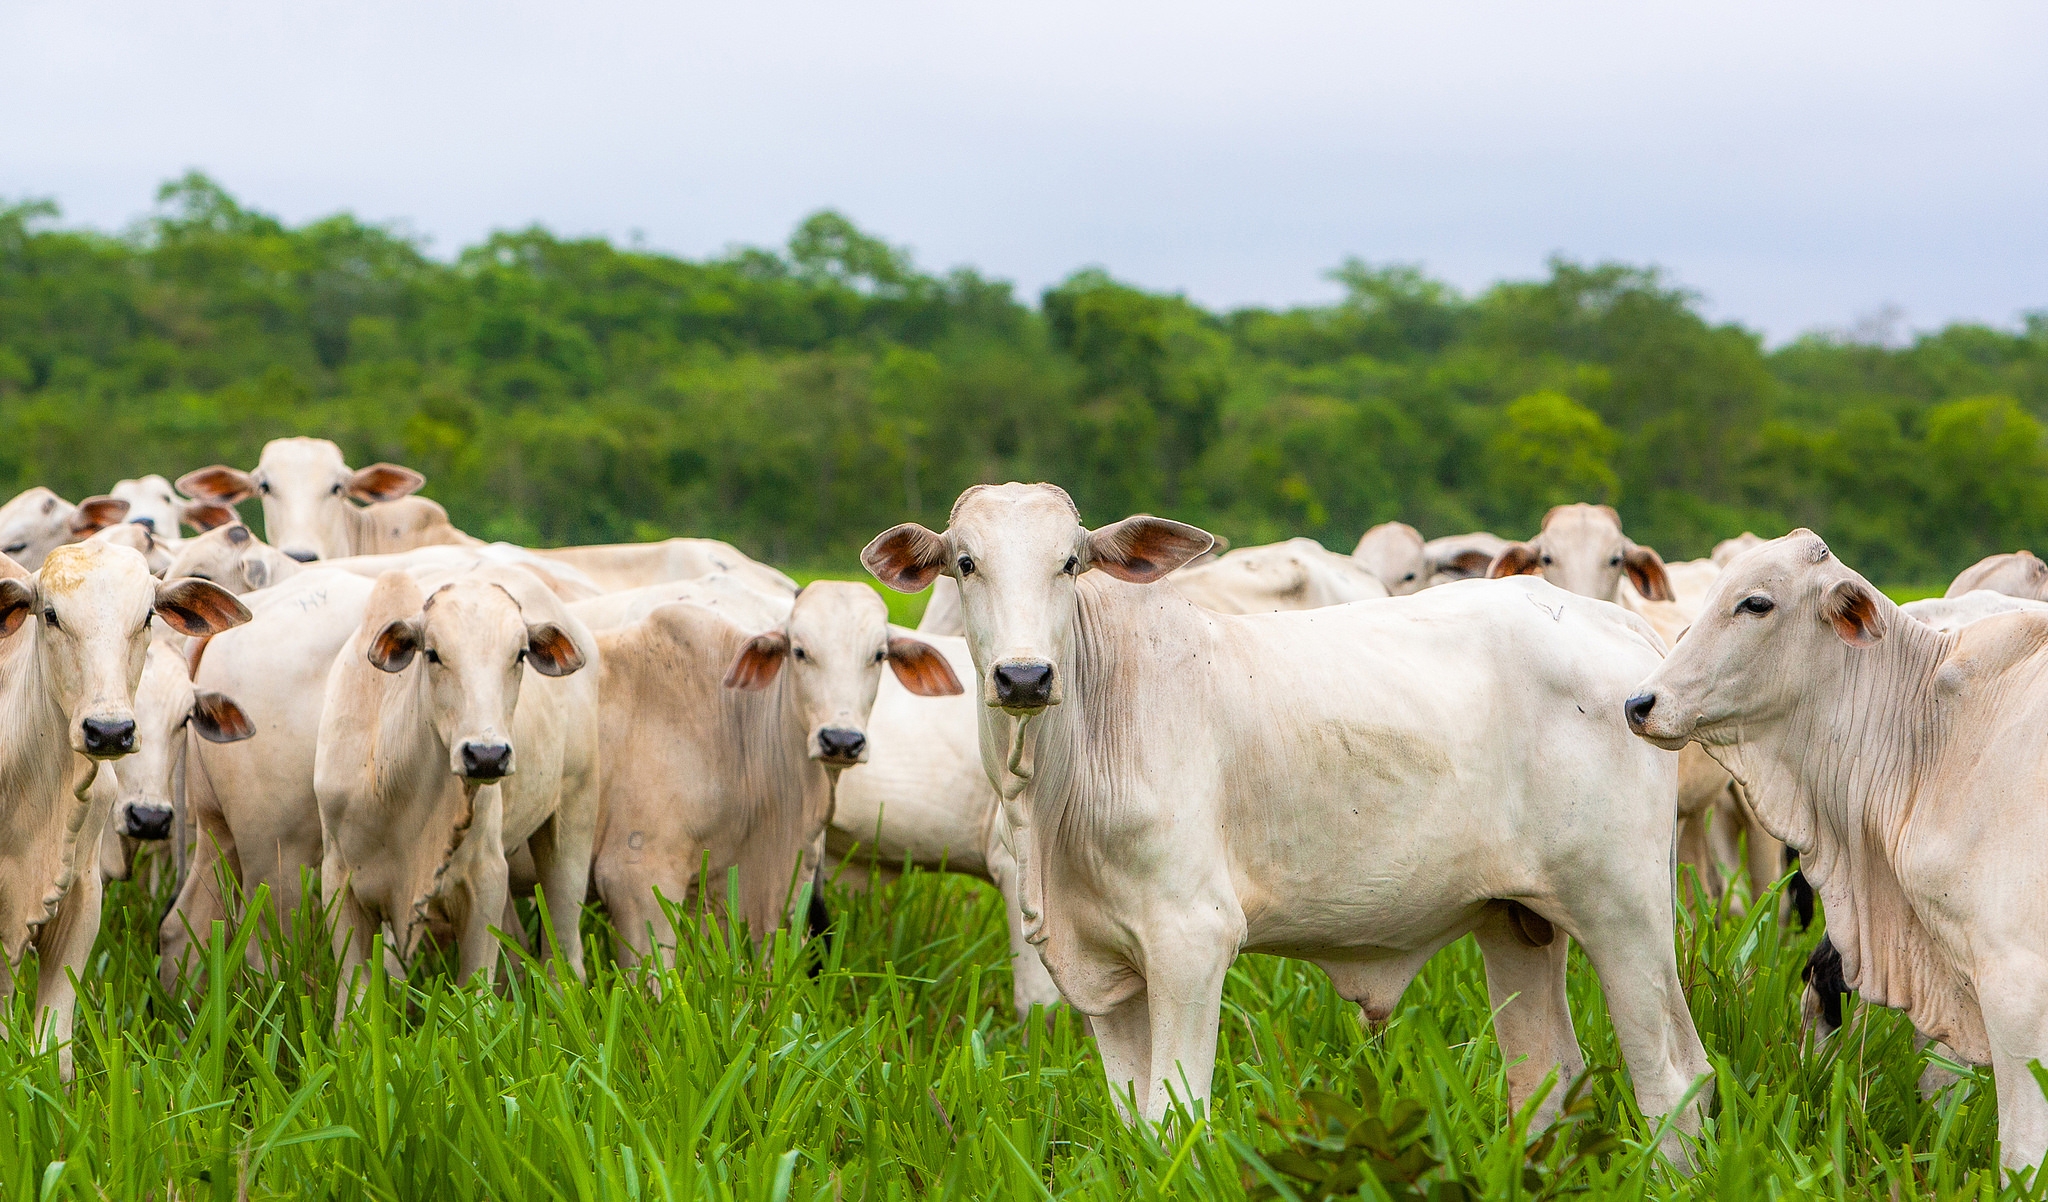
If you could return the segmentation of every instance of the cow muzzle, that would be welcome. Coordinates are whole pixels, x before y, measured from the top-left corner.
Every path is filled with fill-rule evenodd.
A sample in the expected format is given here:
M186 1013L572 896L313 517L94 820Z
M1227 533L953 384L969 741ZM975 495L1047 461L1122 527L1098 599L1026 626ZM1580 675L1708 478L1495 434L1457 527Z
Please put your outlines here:
M123 806L120 833L129 838L148 841L159 841L169 838L176 816L170 806L144 802L135 802Z
M819 730L816 735L814 757L830 766L850 766L865 760L867 747L865 734L861 731L843 727L826 727Z
M135 748L136 722L130 717L87 717L79 723L79 744L77 749L87 756L99 759L111 759L131 754Z
M996 706L1013 713L1035 713L1057 703L1055 667L1045 660L1020 660L1001 661L992 668L991 679Z
M1623 705L1625 719L1632 733L1666 750L1679 750L1689 741L1687 737L1659 728L1669 724L1660 720L1665 716L1656 713L1659 699L1654 692L1646 691L1629 698Z
M511 776L515 772L513 748L504 742L465 742L460 748L461 776L472 781L488 783Z

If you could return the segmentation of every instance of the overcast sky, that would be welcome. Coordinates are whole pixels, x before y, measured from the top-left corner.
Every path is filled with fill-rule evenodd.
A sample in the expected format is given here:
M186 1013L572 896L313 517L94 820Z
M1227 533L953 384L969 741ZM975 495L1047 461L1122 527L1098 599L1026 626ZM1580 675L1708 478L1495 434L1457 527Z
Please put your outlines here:
M696 256L736 243L780 244L803 214L832 205L937 269L965 263L1016 282L1026 297L1083 264L1219 306L1320 301L1337 294L1322 274L1346 256L1418 263L1466 288L1539 273L1548 254L1659 264L1705 297L1710 312L1784 337L1898 306L1912 328L1970 319L2009 325L2048 302L2048 3L2017 3L1342 3L779 3L471 3L298 0L238 3L0 0L0 198L54 197L70 221L114 230L148 210L157 183L196 166L247 203L295 222L341 209L410 226L447 255L491 229L542 222L563 233L602 233Z

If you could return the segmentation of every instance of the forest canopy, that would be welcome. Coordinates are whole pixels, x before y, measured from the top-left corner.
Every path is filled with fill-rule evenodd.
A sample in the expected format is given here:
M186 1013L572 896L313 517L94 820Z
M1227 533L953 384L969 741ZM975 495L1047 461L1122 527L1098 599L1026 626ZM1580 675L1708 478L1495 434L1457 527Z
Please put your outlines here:
M869 536L904 519L942 526L953 496L973 482L1046 479L1067 486L1091 524L1146 510L1200 523L1242 545L1305 533L1342 552L1372 523L1404 519L1431 536L1480 528L1526 537L1549 505L1578 499L1615 504L1634 538L1684 559L1741 530L1818 529L1849 564L1884 582L1939 582L1984 554L2040 544L2048 522L2048 309L2009 329L1957 324L1892 347L1815 334L1771 350L1753 330L1705 320L1697 298L1653 268L1553 260L1544 279L1503 282L1471 297L1409 265L1347 261L1330 273L1345 295L1333 305L1217 312L1086 268L1031 301L967 267L932 275L906 252L827 210L804 220L782 250L746 248L699 261L528 227L437 260L407 233L342 214L288 227L195 173L163 186L152 214L119 235L67 227L50 202L0 202L0 498L39 483L75 499L127 477L223 462L249 467L268 438L305 432L335 439L353 464L390 460L424 470L431 495L470 533L536 545L706 534L783 565L847 567Z

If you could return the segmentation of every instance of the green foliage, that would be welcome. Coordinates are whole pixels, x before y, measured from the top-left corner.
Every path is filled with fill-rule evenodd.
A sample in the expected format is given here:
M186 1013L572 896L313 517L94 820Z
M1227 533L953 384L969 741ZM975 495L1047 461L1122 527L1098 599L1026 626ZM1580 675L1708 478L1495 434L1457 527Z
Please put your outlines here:
M2042 542L2048 519L2041 423L2048 415L2048 313L2010 330L1954 325L1894 350L1815 335L1770 352L1751 331L1703 320L1693 297L1651 269L1553 261L1546 275L1465 296L1413 266L1346 262L1331 273L1345 297L1332 305L1218 314L1084 270L1028 303L969 269L939 275L834 211L806 218L786 246L691 260L533 229L499 232L443 262L403 230L340 215L290 227L195 173L164 185L153 212L118 236L62 227L48 202L0 204L0 494L41 483L77 498L125 476L252 461L267 438L323 433L357 461L401 460L428 473L428 491L472 532L536 543L611 541L678 532L722 537L775 562L845 569L872 534L906 518L942 525L951 498L976 481L1061 481L1095 523L1147 509L1202 523L1242 545L1305 532L1343 550L1371 523L1401 518L1434 535L1485 527L1524 537L1557 501L1606 500L1637 539L1684 559L1741 530L1820 529L1854 565L1885 581L1934 585L1983 554Z

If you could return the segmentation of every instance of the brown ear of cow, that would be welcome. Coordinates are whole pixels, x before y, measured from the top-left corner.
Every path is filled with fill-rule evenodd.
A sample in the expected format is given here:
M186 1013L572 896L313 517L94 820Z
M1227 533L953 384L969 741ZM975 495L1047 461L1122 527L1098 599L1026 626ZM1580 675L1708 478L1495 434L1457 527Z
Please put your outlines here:
M194 500L183 502L180 506L180 520L201 533L238 521L238 516L235 510L229 506L212 500Z
M732 662L723 681L724 687L759 690L768 687L776 677L790 648L788 636L780 631L771 631L750 638Z
M915 593L924 590L942 573L946 565L946 549L943 537L916 523L903 523L879 535L868 544L861 554L862 564L882 583L900 592Z
M1486 576L1495 558L1483 550L1476 548L1465 548L1433 565L1434 572L1461 579Z
M1853 647L1866 648L1875 645L1886 634L1886 620L1873 592L1867 586L1852 580L1839 580L1829 588L1822 601L1821 612L1843 642Z
M387 673L401 672L411 663L419 648L423 632L420 622L413 618L399 618L387 623L372 640L366 656L372 665Z
M102 529L120 523L125 517L130 507L128 501L106 496L94 496L81 501L70 521L70 529L73 534L82 538Z
M16 631L35 607L35 591L29 584L19 579L11 578L0 578L0 638L8 637Z
M254 494L253 481L247 472L220 465L214 465L187 473L174 482L177 491L193 498L232 506Z
M1510 543L1491 562L1485 574L1490 578L1497 579L1526 574L1539 574L1541 565L1540 553L1531 545L1526 543Z
M541 674L552 677L562 677L573 673L585 666L586 656L567 632L553 622L545 621L528 625L527 663Z
M381 462L356 470L351 477L348 486L348 495L354 499L367 503L391 501L410 495L425 484L424 474L410 468Z
M1660 556L1649 547L1631 544L1623 556L1623 567L1635 589L1648 600L1663 602L1675 601L1675 596Z
M960 695L964 689L945 656L929 644L917 639L898 636L888 639L887 650L890 665L899 682L913 694L926 697Z
M1088 566L1101 569L1122 581L1141 584L1154 582L1208 551L1215 543L1214 537L1197 527L1149 515L1136 515L1087 533L1085 542Z
M247 715L233 699L221 693L203 690L196 692L190 716L190 725L202 738L215 743L229 743L247 739L256 735L256 729Z
M156 587L154 609L177 632L195 637L214 635L248 622L252 616L246 606L232 594L212 582L195 578L185 578L161 583Z

